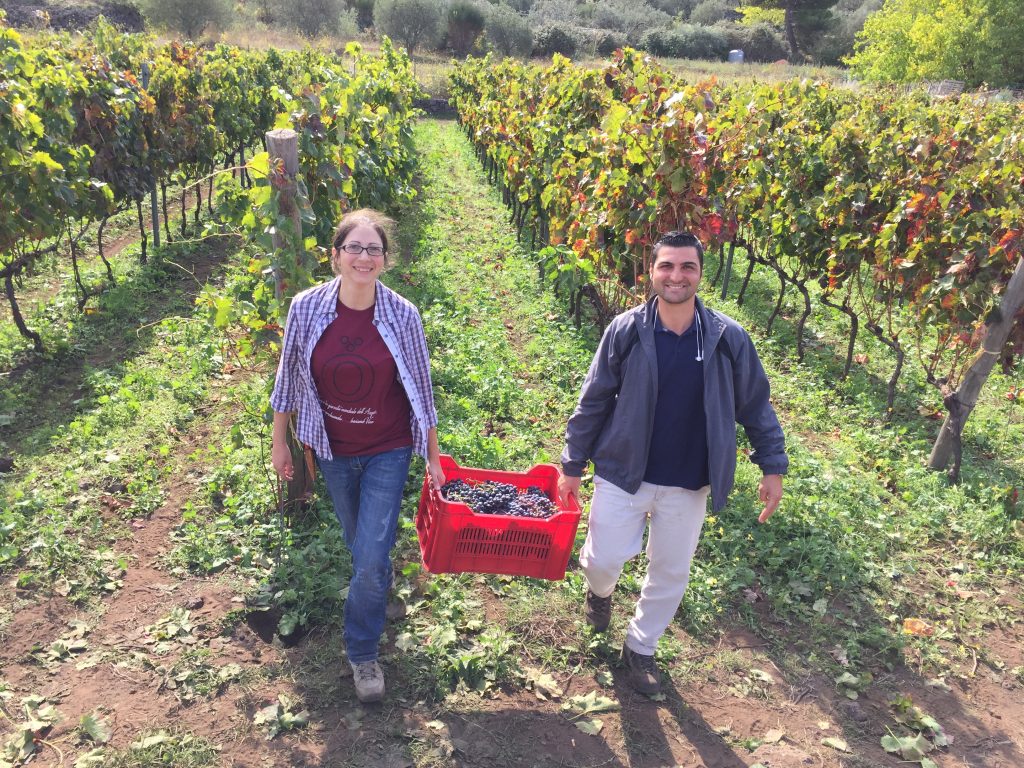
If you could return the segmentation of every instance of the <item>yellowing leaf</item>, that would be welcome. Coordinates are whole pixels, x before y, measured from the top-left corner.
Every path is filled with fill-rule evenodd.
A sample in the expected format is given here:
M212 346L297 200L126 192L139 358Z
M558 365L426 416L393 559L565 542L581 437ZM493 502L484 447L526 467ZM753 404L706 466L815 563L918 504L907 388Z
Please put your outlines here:
M562 691L562 687L555 678L539 669L531 668L526 668L527 682L532 685L534 692L538 699L545 700L548 698L560 698Z
M588 720L582 720L575 723L576 728L589 735L596 735L600 733L603 727L603 722L597 719L592 719Z
M822 744L830 747L838 751L849 753L851 751L846 741L837 737L829 737L822 740Z
M144 737L131 745L131 749L140 751L145 750L158 745L163 744L171 740L170 735L164 730L150 736Z
M587 694L573 697L562 706L563 710L577 710L583 713L591 713L616 711L619 707L619 702L611 698L599 695L597 691L592 691Z
M95 715L90 713L82 716L79 726L80 731L95 744L105 744L111 739L112 731L106 722Z

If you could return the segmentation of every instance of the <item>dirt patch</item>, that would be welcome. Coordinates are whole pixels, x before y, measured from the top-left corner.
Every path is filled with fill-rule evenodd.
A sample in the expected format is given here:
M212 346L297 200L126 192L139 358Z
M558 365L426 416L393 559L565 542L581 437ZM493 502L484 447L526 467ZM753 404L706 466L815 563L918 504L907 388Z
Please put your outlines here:
M125 32L141 32L145 30L145 23L139 8L128 2L79 2L72 5L46 2L45 0L36 0L32 2L21 2L17 0L0 0L0 7L7 12L7 23L13 27L32 28L50 27L54 29L75 31L85 29L101 14L106 20ZM43 12L48 16L48 24L44 23Z
M263 642L243 624L235 624L226 618L237 608L233 586L206 579L179 579L165 570L162 564L185 502L195 493L201 472L179 473L166 491L166 502L148 519L135 526L133 535L120 545L131 561L119 589L95 611L80 611L58 597L16 611L5 633L7 641L0 650L0 663L5 681L19 698L36 693L57 707L62 719L46 737L66 753L77 743L77 728L81 717L91 713L103 718L112 729L111 748L124 748L144 731L172 725L222 745L237 746L237 755L254 754L261 735L249 735L253 706L245 686L226 683L264 675L265 665L277 665L281 660L276 648ZM64 659L39 653L76 630L85 646ZM177 447L180 461L208 440L209 426L195 430ZM160 622L177 610L189 631L162 628ZM222 685L217 680L217 672L230 663L238 668ZM45 762L53 755L42 754L42 764L58 764ZM195 671L196 681L181 676ZM192 691L190 686L203 686L202 691Z

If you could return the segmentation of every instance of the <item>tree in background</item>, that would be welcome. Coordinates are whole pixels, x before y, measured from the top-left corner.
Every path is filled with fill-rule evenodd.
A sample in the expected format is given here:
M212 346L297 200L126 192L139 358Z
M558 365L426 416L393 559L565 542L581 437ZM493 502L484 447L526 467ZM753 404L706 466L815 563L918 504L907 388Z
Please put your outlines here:
M356 21L356 11L345 8L344 0L280 0L276 12L276 17L295 27L303 36L316 37L323 34L334 34L353 39L358 33Z
M579 25L581 18L581 6L574 0L535 0L530 8L528 17L531 28L536 31L545 25Z
M748 4L768 8L779 8L785 11L784 23L786 36L790 49L790 57L795 60L803 60L814 40L833 25L834 21L831 10L839 0L753 0Z
M892 82L909 82L950 78L960 80L973 87L986 83L992 86L1018 86L1024 83L1024 53L1020 42L1024 37L1024 17L1019 0L887 0L881 9L867 18L863 29L857 37L855 53L846 61L857 75L869 81Z
M221 28L227 27L232 17L232 0L141 0L140 7L150 25L180 33L187 39L197 40L208 27L213 26Z
M1024 9L1019 0L989 0L984 3L986 10L982 27L982 35L988 54L983 72L985 81L991 85L1024 88L1024 25Z
M529 58L533 47L533 36L526 19L510 6L503 4L499 4L491 7L488 11L485 29L485 33L489 44L493 50L506 57Z
M741 18L741 14L737 9L736 0L702 0L693 7L689 19L692 24L704 26L711 26L722 21L736 21Z
M622 32L632 44L645 32L653 28L669 26L672 20L670 15L645 2L634 0L602 0L602 2L584 6L582 18L586 25L595 28Z
M365 30L373 26L374 0L346 0L346 7L356 12L357 25L360 30Z
M684 19L688 19L698 0L649 0L650 5L673 16L678 16Z
M521 14L525 14L529 13L533 5L533 0L504 0L504 4L506 4L514 10Z
M836 21L831 28L825 32L811 48L810 53L816 61L827 64L838 65L847 57L853 53L856 36L863 28L867 18L882 7L883 0L840 0L832 10Z
M471 52L474 46L483 33L485 26L485 16L483 10L472 0L453 0L446 11L447 33L447 44L457 56L466 56Z
M428 47L436 42L440 35L441 23L441 12L434 0L377 0L374 7L374 24L377 30L402 43L410 55L419 47Z

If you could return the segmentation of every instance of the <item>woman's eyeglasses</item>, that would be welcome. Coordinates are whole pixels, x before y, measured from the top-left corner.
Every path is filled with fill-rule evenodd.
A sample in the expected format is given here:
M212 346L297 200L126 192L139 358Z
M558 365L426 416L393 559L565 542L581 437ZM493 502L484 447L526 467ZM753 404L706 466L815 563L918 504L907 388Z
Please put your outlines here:
M372 257L380 257L384 255L385 251L383 247L379 245L373 245L365 246L353 242L341 244L340 249L351 255L357 255L365 251Z

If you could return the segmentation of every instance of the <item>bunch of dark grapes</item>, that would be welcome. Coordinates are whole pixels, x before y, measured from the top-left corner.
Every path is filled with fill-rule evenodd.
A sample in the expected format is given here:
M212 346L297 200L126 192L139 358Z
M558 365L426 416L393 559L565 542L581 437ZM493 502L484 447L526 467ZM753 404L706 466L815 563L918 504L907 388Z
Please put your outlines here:
M559 511L556 506L540 487L532 486L523 491L511 484L490 481L477 484L470 484L461 479L446 482L441 489L442 496L447 500L465 503L474 513L545 519Z

